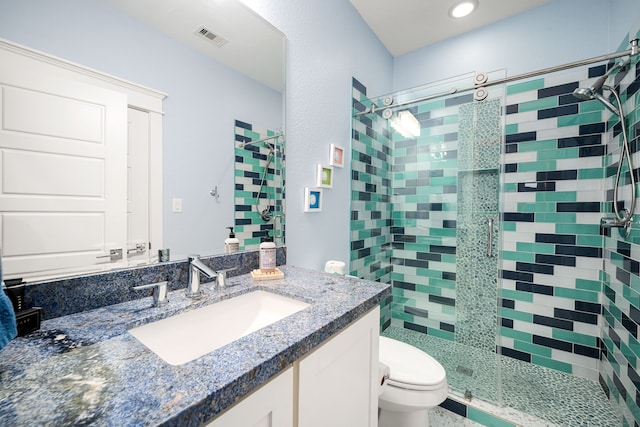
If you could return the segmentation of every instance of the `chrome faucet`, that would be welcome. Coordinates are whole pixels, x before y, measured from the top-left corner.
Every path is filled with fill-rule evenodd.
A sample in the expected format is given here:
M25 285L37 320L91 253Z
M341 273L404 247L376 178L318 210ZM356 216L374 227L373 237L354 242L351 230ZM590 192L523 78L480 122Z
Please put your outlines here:
M199 255L191 255L188 257L189 265L189 270L187 290L187 297L192 298L198 298L202 295L202 291L200 288L200 272L211 279L216 278L218 273L207 266L200 260Z

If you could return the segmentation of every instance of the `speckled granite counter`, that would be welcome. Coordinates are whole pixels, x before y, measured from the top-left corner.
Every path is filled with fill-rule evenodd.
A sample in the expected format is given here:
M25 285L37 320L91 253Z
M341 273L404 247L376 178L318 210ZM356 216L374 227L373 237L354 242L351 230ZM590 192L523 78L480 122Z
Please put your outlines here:
M176 426L197 426L217 415L368 311L390 294L389 285L331 275L299 268L282 266L285 279L255 283L248 274L230 278L224 290L213 290L205 283L206 295L200 300L187 299L183 290L171 292L167 306L152 309L150 297L44 321L40 330L25 338L17 338L0 352L0 425L15 426L31 425ZM308 308L182 366L169 366L126 331L130 328L256 289L263 289L302 300L311 304Z

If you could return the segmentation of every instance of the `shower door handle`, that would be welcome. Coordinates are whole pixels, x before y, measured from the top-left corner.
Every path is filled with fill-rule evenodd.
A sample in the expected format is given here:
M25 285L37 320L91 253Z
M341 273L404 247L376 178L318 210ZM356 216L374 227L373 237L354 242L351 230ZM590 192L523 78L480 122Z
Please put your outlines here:
M488 227L487 242L487 257L492 257L493 255L492 251L493 241L493 232L492 234L494 220L492 219L488 219L487 223Z

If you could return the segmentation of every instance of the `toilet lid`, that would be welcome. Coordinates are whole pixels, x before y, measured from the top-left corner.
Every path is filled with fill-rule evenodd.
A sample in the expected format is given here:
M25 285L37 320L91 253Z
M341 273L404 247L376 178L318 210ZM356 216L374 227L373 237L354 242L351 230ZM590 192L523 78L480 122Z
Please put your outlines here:
M442 385L446 380L446 372L440 363L428 354L415 347L400 341L380 336L379 360L390 367L390 373L389 384L394 384L400 387L416 389L430 389Z

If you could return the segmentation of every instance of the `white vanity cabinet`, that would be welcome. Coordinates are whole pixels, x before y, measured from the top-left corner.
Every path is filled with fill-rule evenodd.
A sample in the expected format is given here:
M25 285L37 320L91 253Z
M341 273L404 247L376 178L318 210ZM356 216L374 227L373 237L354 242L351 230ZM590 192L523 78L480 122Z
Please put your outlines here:
M345 330L331 339L299 362L298 395L298 427L372 427L377 426L377 417L378 387L377 383L380 309L376 307Z
M293 367L291 367L251 394L235 406L207 425L211 427L293 427L294 380Z
M358 320L282 373L209 424L210 427L373 427L377 426L377 389L379 330L380 307L376 307Z

